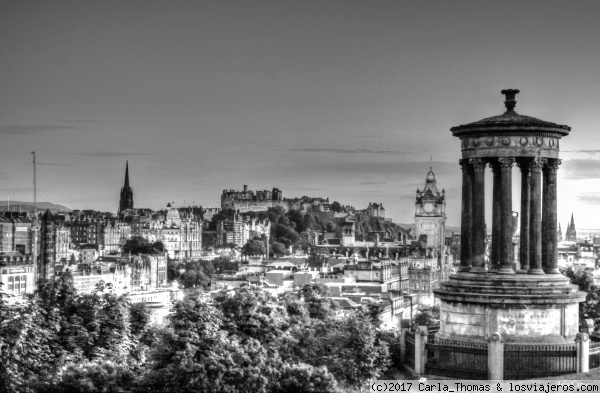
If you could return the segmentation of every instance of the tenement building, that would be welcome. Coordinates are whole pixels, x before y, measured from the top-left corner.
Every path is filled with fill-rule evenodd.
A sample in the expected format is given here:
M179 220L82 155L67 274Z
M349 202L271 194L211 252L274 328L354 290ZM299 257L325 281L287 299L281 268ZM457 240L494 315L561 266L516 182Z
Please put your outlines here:
M162 241L166 252L171 259L200 259L202 251L202 228L197 216L184 210L180 210L173 204L169 203L166 210L158 212L148 216L137 216L132 218L131 223L131 235L143 237L148 241L152 243Z
M574 340L578 332L579 312L578 303L585 299L585 294L557 269L557 171L560 167L559 150L560 140L570 134L570 127L518 114L515 110L517 90L504 90L506 110L504 114L451 128L452 135L460 139L462 178L461 255L459 272L434 291L441 302L441 327L435 338L445 346L447 352L460 345L505 348L488 359L488 365L501 355L506 361L494 369L491 377L509 379L522 378L528 371L539 377L559 373L562 367L559 359L545 356L548 345L575 345ZM520 205L520 246L518 254L513 251L513 224L512 175L515 167L519 168L521 185ZM485 178L488 166L492 176L492 209L490 263L486 268L484 257L486 246ZM455 364L454 377L473 376L474 366ZM428 367L444 368L439 351L427 358ZM514 354L516 350L528 352L523 361ZM535 356L535 364L530 361Z
M217 225L217 245L222 246L230 244L234 244L239 247L243 247L249 240L255 237L270 236L270 222L268 219L262 220L255 218L254 219L236 213L228 217L227 219L219 221Z
M36 249L35 244L35 240L36 232L33 227L31 220L24 215L15 215L8 212L0 218L0 281L2 284L1 291L11 296L19 296L24 294L33 292L36 287L36 276L37 268L35 262Z

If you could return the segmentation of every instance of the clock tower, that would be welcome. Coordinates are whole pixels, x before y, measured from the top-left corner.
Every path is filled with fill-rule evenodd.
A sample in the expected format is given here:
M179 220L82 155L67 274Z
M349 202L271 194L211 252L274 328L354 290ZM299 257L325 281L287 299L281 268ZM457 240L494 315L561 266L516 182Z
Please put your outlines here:
M445 191L443 188L440 194L437 188L435 175L431 168L426 177L425 187L422 191L417 188L416 196L415 211L416 233L417 240L421 240L426 244L428 248L434 248L440 251L444 243L444 232L446 219L445 210L446 203L445 200Z

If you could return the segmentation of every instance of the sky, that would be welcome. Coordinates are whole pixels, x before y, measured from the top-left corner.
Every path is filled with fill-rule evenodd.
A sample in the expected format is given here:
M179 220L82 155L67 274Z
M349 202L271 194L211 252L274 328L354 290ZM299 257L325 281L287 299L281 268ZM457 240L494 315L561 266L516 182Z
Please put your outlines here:
M563 163L558 172L558 218L564 230L572 212L578 228L600 228L600 134L596 129L600 121L600 2L532 1L483 2L479 1L258 1L15 1L0 1L0 199L32 201L32 150L37 156L37 199L77 208L116 212L127 159L136 207L162 208L169 202L216 207L223 189L282 189L284 197L314 196L365 209L369 202L382 202L388 216L401 223L414 223L415 191L423 187L430 165L447 196L447 224L460 226L460 142L450 134L450 127L504 113L502 88L520 88L516 112L572 127L571 134L560 142ZM514 169L513 208L519 211L518 169ZM488 188L488 218L492 211Z

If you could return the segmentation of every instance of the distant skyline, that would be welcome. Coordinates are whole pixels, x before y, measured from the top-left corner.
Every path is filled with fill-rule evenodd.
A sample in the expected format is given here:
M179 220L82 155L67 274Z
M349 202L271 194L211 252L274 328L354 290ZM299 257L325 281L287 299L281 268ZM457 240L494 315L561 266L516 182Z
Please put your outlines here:
M423 187L430 165L436 175L439 189L446 189L448 225L460 226L460 145L448 129L504 112L502 88L518 88L516 112L572 127L571 135L561 141L562 165L558 172L558 218L564 231L573 211L577 228L600 228L600 134L595 130L600 121L600 24L596 23L600 5L592 1L477 2L339 1L89 1L0 1L0 166L1 200L32 200L32 151L37 151L38 200L84 209L116 212L127 159L135 206L160 209L170 201L215 207L223 189L282 189L284 197L321 196L362 209L370 202L383 203L387 215L397 222L412 223L415 191ZM519 171L514 169L513 209L519 211ZM492 205L488 197L488 222Z

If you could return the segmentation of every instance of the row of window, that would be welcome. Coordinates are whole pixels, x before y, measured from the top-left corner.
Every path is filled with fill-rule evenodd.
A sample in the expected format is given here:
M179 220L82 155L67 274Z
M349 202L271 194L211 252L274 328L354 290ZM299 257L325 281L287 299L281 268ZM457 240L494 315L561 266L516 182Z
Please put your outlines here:
M7 291L15 292L20 293L24 293L26 289L27 276L23 275L21 276L12 276L8 277L8 280Z

